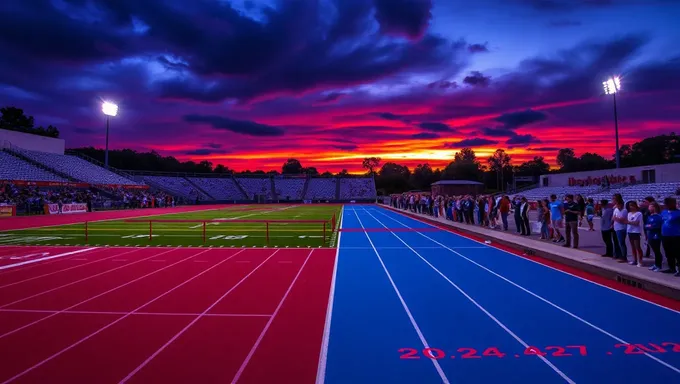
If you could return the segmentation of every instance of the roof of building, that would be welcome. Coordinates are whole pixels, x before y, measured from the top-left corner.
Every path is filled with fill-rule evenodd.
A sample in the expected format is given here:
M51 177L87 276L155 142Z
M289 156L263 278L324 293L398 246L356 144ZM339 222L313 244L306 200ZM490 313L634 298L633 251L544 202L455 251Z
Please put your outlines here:
M441 180L430 185L482 185L482 182L463 180Z

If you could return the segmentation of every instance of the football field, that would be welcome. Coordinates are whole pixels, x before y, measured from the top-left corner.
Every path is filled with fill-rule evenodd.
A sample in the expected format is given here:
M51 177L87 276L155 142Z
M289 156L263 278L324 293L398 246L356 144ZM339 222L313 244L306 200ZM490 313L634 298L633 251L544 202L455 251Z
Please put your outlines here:
M0 232L0 245L61 245L160 246L254 247L334 247L337 237L337 225L342 206L328 205L238 205L219 209L130 218L126 219L94 221L65 225Z

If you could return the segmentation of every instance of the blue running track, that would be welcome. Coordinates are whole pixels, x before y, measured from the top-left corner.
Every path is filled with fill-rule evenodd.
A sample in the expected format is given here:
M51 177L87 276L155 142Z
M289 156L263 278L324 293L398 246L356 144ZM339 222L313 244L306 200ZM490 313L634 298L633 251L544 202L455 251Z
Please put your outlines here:
M443 230L393 211L376 206L354 205L343 208L338 255L317 384L438 383L576 383L595 384L618 383L680 383L680 313Z

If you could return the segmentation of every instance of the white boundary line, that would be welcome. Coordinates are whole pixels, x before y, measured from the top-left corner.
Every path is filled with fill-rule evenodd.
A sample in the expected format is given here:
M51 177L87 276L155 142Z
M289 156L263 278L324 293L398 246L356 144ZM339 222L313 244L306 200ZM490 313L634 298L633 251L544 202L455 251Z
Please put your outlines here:
M603 329L545 298L501 275L454 250L433 239L428 236L418 232L420 234L424 237L442 246L458 256L510 284L530 295L560 311L600 332L605 335L623 344L630 344L630 343L611 333ZM664 366L680 374L680 369L677 368L670 364L665 362L657 357L645 352L644 355ZM408 226L393 218L390 219L408 228ZM370 215L373 216L369 211L365 211ZM388 215L382 214L389 218L391 218Z
M82 282L125 267L147 260L161 254L172 252L178 248L174 248L174 249L155 255L150 256L130 263L121 265L101 272L93 275L90 275L81 279L64 284L20 299L9 303L0 305L0 309L34 298L57 290L63 288ZM119 257L123 255L131 253L140 248L132 250L115 255L115 257Z
M477 240L452 232L452 231L440 228L446 232L459 236L482 245L485 247L494 249L508 254L520 259L537 264L543 267L548 268L573 277L615 292L619 294L622 294L647 303L667 310L679 314L680 312L676 310L631 294L613 288L562 270L527 258L522 257L500 248L494 247L493 245L489 245ZM380 211L383 210L397 214L403 217L408 218L425 224L439 229L439 227L418 218L412 217L390 209L379 207L382 210L375 210L375 212L379 213L397 222L399 221ZM441 223L444 227L447 224Z
M130 380L133 376L147 365L157 356L189 329L193 325L204 316L223 299L250 277L253 274L263 265L275 255L280 250L276 250L253 269L245 276L230 288L221 296L183 328L178 332L164 344L160 347L145 360L134 369L124 378L118 384L123 384ZM173 289L173 290L201 275L204 271L200 274L191 279L186 281ZM138 308L142 308L150 304L150 302ZM164 294L153 300L154 301L164 295ZM210 270L212 268L208 268L206 271ZM216 264L217 265L222 264L220 263Z
M322 338L322 342L318 364L316 380L316 384L323 384L325 381L325 375L327 363L327 359L330 337L331 325L337 274L342 235L342 231L339 230L343 227L344 213L344 204L340 210L340 221L337 229L338 231L337 245L331 282L325 319L324 329Z
M407 305L382 259L378 251L375 247L370 237L367 232L364 232L376 255L393 288L407 315L422 344L426 348L430 348L430 346ZM449 384L450 382L444 372L437 359L430 359L444 384ZM363 223L359 217L356 210L353 210L362 228L364 228Z
M0 313L43 313L47 314L60 313L73 314L96 315L131 315L154 316L186 316L191 317L198 316L200 313L178 313L156 312L135 312L113 311L92 311L70 310L44 310L22 309L0 309ZM229 313L214 313L212 314L205 314L204 317L272 317L268 314Z
M149 305L186 284L190 282L229 259L225 259L188 279L180 283L174 287L159 295L138 307L134 310L127 314L102 327L77 341L55 353L41 361L5 381L1 384L7 384L14 380L39 367L88 340L93 337L116 324L135 313L137 310ZM208 252L211 249L209 249L198 253ZM200 316L195 319L201 318Z
M248 364L252 358L263 339L267 331L273 322L280 310L307 263L315 249L312 249L309 253L295 276L269 319L244 360L232 380L232 384L236 384L240 378Z
M381 225L384 227L401 242L406 246L417 256L452 286L457 290L475 306L498 325L502 329L518 342L527 349L531 346L526 342L480 304L466 292L426 259L421 254L411 247L398 235L392 231L383 223L368 211L363 210ZM539 355L536 356L568 383L574 384L576 383L551 362L543 356Z
M92 247L88 248L82 249L46 257L35 259L25 261L17 263L0 266L0 270L5 270L21 266L49 260L67 256L78 254L89 251L94 250L99 248L96 247Z

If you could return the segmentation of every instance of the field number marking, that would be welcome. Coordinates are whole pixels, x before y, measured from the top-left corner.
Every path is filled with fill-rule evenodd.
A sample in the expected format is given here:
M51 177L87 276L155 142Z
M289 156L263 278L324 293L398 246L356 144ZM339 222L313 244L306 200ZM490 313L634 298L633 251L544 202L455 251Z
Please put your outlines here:
M221 239L228 240L240 240L244 239L248 237L247 235L216 235L218 236L210 237L210 240L217 240Z

